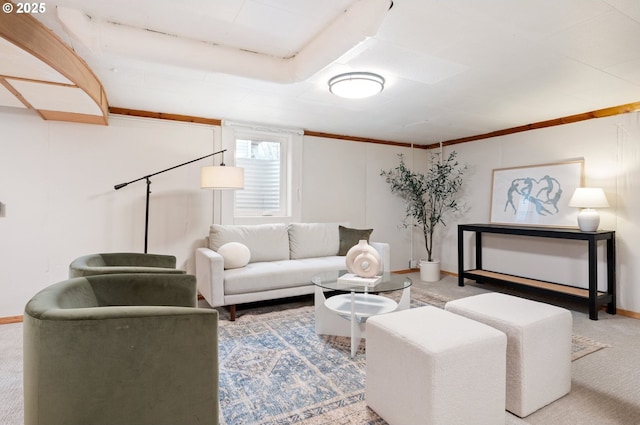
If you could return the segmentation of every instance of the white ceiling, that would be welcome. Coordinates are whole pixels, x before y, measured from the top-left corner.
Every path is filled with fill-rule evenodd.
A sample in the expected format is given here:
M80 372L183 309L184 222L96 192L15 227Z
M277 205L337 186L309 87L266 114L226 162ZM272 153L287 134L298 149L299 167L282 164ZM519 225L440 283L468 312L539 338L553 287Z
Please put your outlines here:
M46 14L35 16L74 48L102 80L110 106L300 128L313 131L423 144L460 138L609 107L640 101L640 0L395 0L372 37L363 37L371 28L358 29L361 22L376 21L375 10L384 0L110 0L48 0ZM385 90L373 99L339 99L328 91L327 82L331 76L348 71L377 72L387 80ZM324 34L331 41L328 53L313 44ZM359 39L365 40L350 50L340 44ZM296 72L280 66L298 58ZM337 22L348 14L343 11L351 10L351 21Z

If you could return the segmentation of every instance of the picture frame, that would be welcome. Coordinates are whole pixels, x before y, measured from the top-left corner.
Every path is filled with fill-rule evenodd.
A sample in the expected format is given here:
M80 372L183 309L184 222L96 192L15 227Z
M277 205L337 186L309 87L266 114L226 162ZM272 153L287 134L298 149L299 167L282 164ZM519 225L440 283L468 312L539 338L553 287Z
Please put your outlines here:
M577 216L580 210L568 206L569 201L577 187L583 186L584 178L584 160L576 160L563 162L496 169L492 171L492 182L490 222L497 224L511 224L537 226L570 227L577 227Z

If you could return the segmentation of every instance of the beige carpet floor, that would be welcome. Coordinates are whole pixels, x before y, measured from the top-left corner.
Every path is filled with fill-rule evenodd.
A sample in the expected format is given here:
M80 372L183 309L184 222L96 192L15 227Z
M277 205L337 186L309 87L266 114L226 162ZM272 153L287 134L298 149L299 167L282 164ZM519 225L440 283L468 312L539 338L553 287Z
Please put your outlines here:
M507 424L521 424L540 425L544 424L583 425L640 425L640 342L640 321L618 315L614 316L602 312L600 321L590 321L585 311L574 310L574 350L579 361L572 362L572 390L570 394L522 420L507 416ZM22 324L0 325L0 425L21 425L23 421L22 378ZM412 294L418 295L420 287L433 294L431 303L435 304L485 291L489 287L472 285L458 287L454 278L448 277L435 284L420 282L416 273ZM344 409L332 409L334 417L327 422L321 422L322 418L313 416L300 423L313 424L358 424L373 423L364 417L355 416ZM248 310L240 309L240 318ZM346 421L350 414L353 420ZM274 308L268 306L259 308Z
M447 297L458 298L494 290L534 299L566 307L572 311L574 334L579 335L608 346L606 349L600 349L572 363L572 388L569 394L526 417L526 421L533 425L640 425L640 320L620 315L610 315L601 310L598 321L590 320L585 303L575 303L562 298L537 296L503 287L486 284L476 284L470 281L463 287L457 286L457 277L448 276L435 283L420 282L418 273L411 273L415 286L423 287Z

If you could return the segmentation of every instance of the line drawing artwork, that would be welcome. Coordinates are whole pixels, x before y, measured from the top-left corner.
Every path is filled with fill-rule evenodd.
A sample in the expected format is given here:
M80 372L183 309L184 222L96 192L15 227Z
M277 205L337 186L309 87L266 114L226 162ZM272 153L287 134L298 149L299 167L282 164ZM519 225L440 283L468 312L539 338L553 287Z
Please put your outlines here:
M562 196L563 191L560 183L556 178L546 175L538 180L531 177L517 178L512 181L506 195L507 199L504 206L504 213L511 207L515 216L518 211L514 199L516 195L520 195L524 201L527 201L534 205L536 213L543 216L556 214L560 211L558 203Z
M551 226L574 227L577 220L578 210L568 206L569 199L576 188L583 185L583 174L584 160L571 161L525 166L494 169L492 175L490 222L502 224L516 224L538 226Z

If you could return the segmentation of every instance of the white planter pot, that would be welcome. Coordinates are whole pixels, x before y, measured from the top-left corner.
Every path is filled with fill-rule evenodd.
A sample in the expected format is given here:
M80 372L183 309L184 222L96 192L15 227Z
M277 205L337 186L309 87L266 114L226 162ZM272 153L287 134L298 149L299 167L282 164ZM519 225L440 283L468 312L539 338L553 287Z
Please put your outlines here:
M428 282L436 282L440 280L440 260L430 261L424 260L420 260L420 280Z

